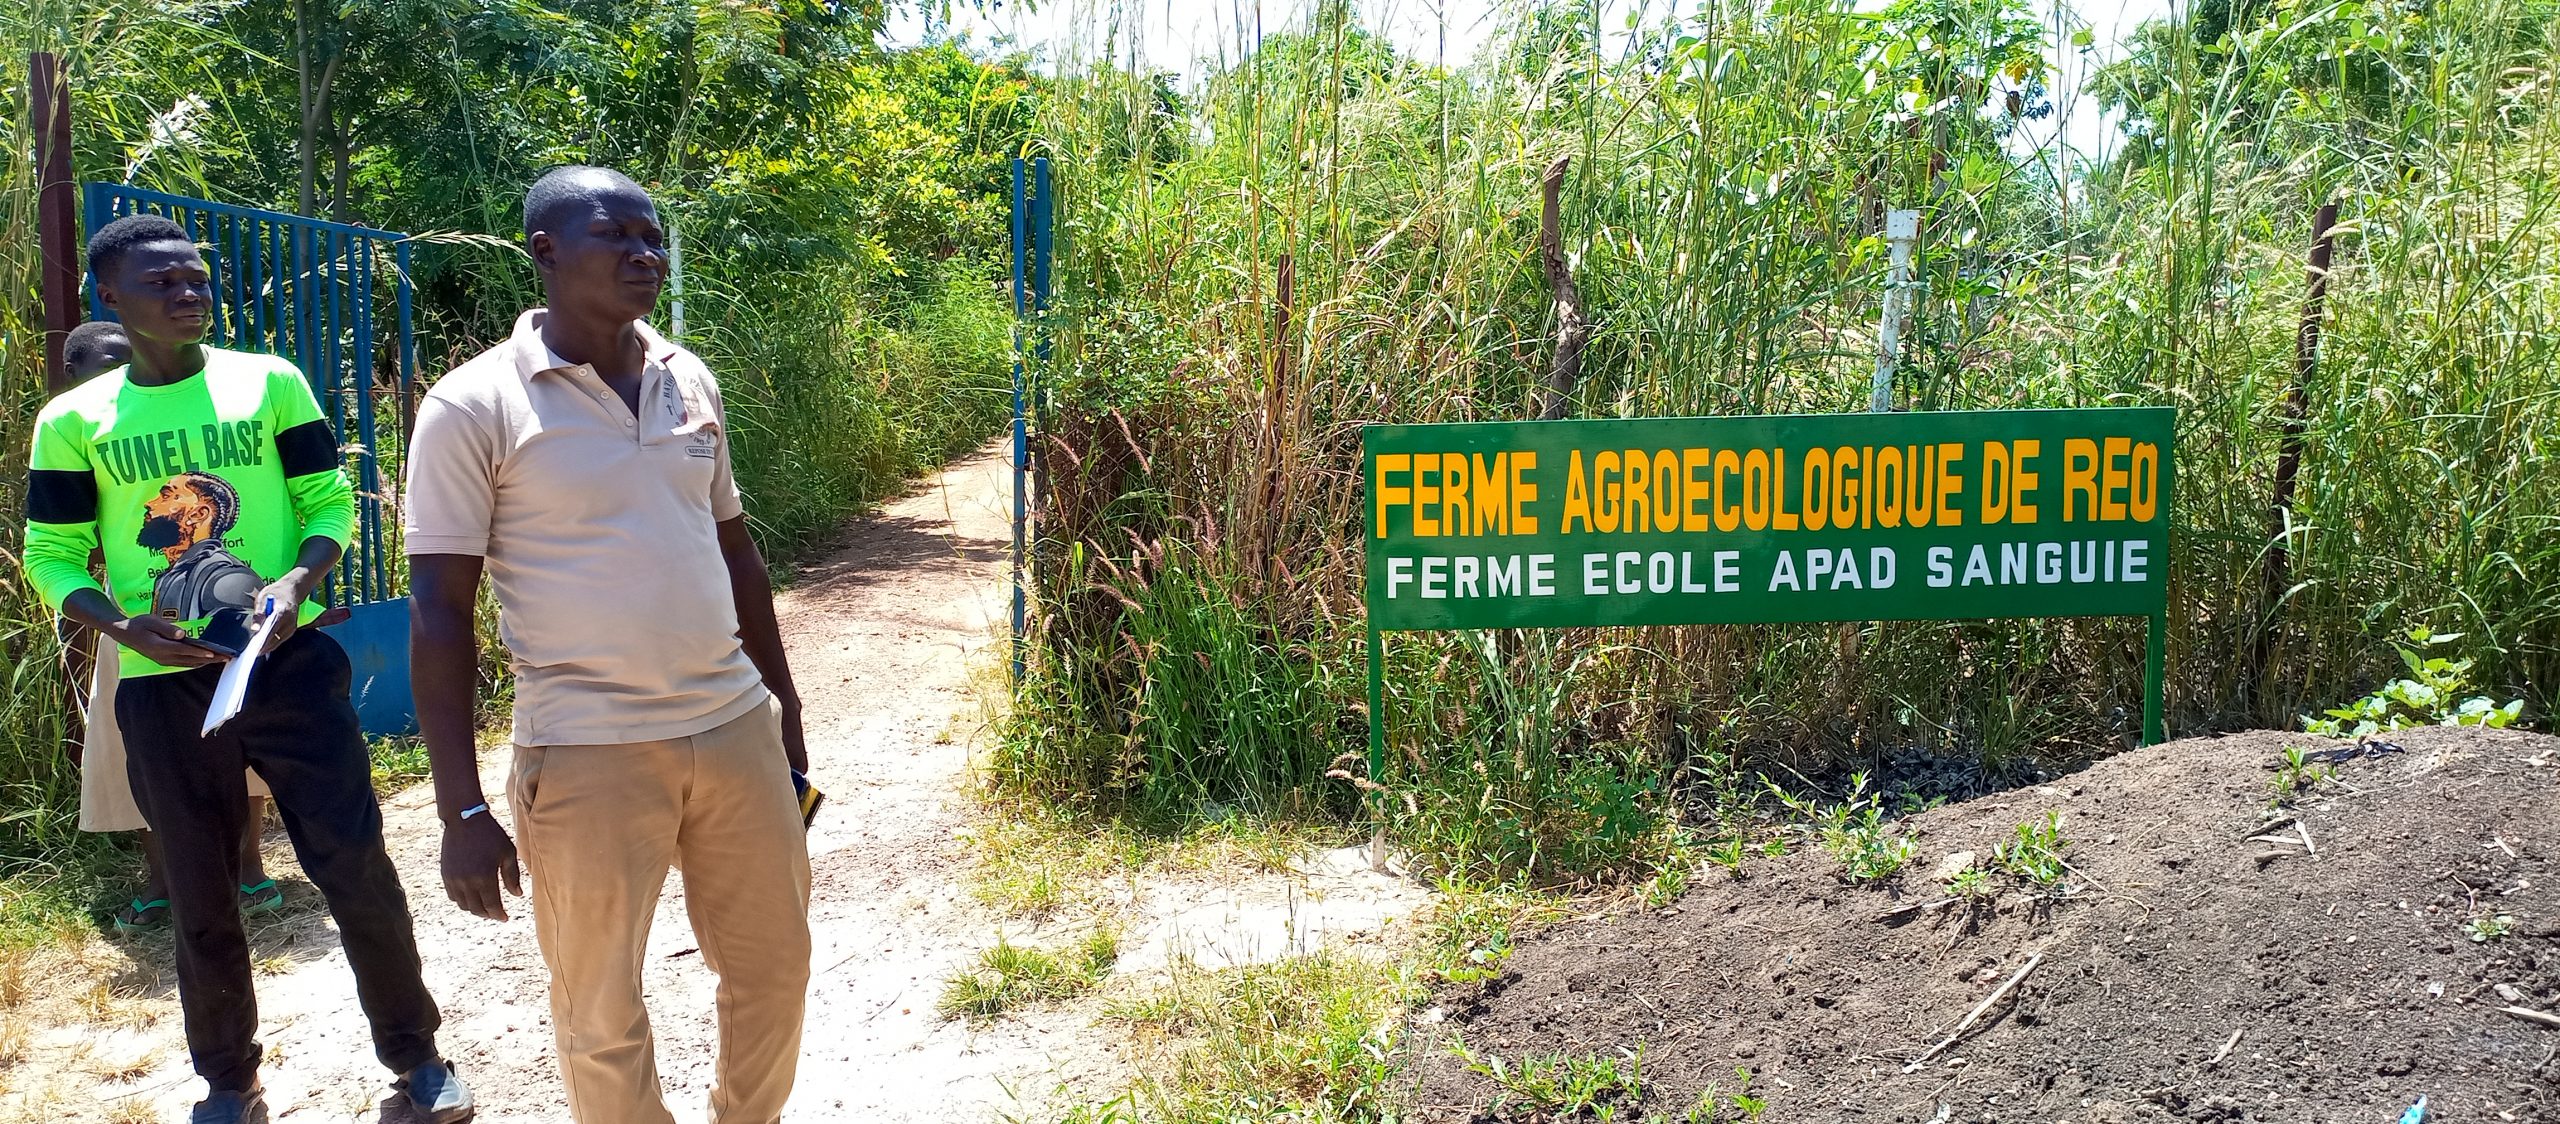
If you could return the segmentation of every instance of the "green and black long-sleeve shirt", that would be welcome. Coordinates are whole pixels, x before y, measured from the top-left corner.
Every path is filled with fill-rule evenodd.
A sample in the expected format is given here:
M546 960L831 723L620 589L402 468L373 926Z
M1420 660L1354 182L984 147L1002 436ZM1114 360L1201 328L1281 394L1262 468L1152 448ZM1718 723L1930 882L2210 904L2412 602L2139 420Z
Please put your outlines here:
M104 551L107 593L128 616L152 612L195 632L220 614L251 614L256 592L293 566L303 540L317 535L348 543L356 521L355 502L334 437L305 378L292 363L274 356L206 347L202 373L163 387L134 385L120 367L57 396L39 415L31 448L24 557L27 574L46 604L57 611L72 591L100 588L87 567L93 548ZM121 653L120 673L130 678L173 671L128 649ZM306 601L299 616L307 624L321 609Z

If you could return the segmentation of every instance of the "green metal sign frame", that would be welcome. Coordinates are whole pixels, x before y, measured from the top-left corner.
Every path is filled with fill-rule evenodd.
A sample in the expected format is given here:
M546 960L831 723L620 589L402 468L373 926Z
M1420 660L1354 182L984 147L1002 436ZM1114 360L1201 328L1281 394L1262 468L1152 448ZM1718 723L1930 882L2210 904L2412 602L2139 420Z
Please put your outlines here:
M2147 616L2144 742L2161 742L2175 409L2147 407L1365 426L1362 430L1371 777L1381 775L1385 742L1383 633L1395 631L1645 625Z

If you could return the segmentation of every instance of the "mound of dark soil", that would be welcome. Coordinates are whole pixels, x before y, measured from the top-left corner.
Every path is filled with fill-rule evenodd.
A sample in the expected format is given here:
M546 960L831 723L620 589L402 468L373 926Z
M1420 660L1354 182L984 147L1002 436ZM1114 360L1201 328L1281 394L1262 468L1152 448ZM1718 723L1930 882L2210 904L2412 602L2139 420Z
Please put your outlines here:
M2560 1123L2560 1028L2505 1012L2560 1010L2560 739L2514 732L2429 729L2394 736L2405 752L2357 758L2296 802L2301 827L2266 828L2274 765L2288 746L2331 750L2348 744L2273 732L2189 740L2124 754L2052 783L1939 808L1905 822L1922 847L1895 889L1849 887L1821 848L1748 864L1738 880L1713 867L1672 907L1562 924L1523 941L1498 978L1445 991L1422 1019L1441 1042L1423 1050L1415 1101L1425 1121L1532 1121L1552 1118L1445 1048L1454 1034L1480 1059L1556 1054L1613 1056L1640 1047L1642 1096L1611 1101L1617 1121L1681 1117L1709 1085L1765 1098L1767 1121L2216 1121L2393 1122L2423 1094L2432 1120ZM1982 856L2051 809L2062 814L2069 896L2047 905L2010 878L1996 904L1887 913L1950 896L1931 876L1952 851ZM1948 1049L1911 1066L2037 955L2038 965Z

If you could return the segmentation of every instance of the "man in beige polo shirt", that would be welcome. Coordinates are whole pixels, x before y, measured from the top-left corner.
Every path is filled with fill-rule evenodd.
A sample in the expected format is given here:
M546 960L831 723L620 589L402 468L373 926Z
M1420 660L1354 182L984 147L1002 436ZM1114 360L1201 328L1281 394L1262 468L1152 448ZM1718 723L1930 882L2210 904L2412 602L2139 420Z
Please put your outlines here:
M572 1115L582 1124L664 1124L673 1120L661 1097L641 980L646 937L669 865L679 868L704 961L718 976L719 1060L710 1108L715 1124L774 1124L793 1085L809 971L809 864L793 774L807 770L799 717L764 564L745 527L717 385L700 360L646 326L666 274L666 259L654 204L636 183L604 168L569 167L543 175L525 199L526 244L546 289L547 307L524 313L510 338L438 380L421 404L410 449L404 527L411 564L413 686L444 824L443 872L449 896L469 913L504 920L499 883L522 895L514 844L483 796L473 747L474 603L484 566L502 610L501 631L515 673L514 762L507 798L531 876L537 938L549 970L558 1057Z

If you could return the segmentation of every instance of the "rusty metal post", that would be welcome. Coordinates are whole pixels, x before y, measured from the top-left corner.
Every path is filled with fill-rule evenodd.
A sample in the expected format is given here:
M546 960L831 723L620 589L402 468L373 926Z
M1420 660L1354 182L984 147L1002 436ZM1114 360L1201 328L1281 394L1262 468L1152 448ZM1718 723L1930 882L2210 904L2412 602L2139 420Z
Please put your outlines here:
M45 378L49 394L66 389L67 379L63 358L67 333L80 322L79 295L80 277L76 182L73 175L70 89L60 56L49 51L30 53L30 114L39 187L38 233L44 326Z

